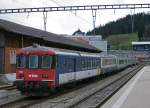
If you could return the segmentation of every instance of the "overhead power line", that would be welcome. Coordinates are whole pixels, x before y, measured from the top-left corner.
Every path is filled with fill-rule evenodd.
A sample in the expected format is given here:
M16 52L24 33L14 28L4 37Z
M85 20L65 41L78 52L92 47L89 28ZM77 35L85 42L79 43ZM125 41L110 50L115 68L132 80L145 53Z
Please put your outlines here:
M47 12L60 11L76 11L74 12L81 10L92 10L93 22L93 26L95 29L96 14L96 10L112 9L130 9L145 8L150 8L150 4L149 3L145 4L120 4L104 5L90 5L74 6L61 6L54 0L51 1L53 2L58 5L59 5L59 7L45 7L29 8L24 8L8 9L0 9L0 14L4 14L17 13L24 13L39 12L43 12L44 25L44 29L46 30L47 14ZM133 32L134 26L131 27L133 28L132 30ZM132 26L133 24L133 19L132 21ZM95 31L94 32L95 34Z
M71 13L72 14L79 18L87 23L91 25L93 25L93 24L84 18L76 14L76 10L74 14L72 11L70 11ZM63 6L61 4L54 0L49 0L59 6Z
M95 10L110 9L129 9L144 8L150 8L150 4L148 3L146 4L121 4L105 5L92 5L76 6L68 6L52 7L45 7L29 8L24 8L8 9L0 9L0 14L16 13L21 13L36 12L42 12L57 11L72 11L87 10Z

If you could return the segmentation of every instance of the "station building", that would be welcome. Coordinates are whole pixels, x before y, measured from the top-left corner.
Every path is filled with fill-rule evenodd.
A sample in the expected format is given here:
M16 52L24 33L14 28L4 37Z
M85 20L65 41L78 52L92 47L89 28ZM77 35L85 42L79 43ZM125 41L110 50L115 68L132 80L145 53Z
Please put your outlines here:
M33 45L33 43L37 43L37 44L51 47L58 48L73 50L89 52L95 53L100 52L100 50L86 43L79 42L62 36L63 35L59 35L41 30L30 27L25 26L8 21L0 19L0 74L7 74L11 76L15 74L16 60L16 50L20 49L21 48Z
M102 41L102 36L100 35L92 35L94 36L90 35L91 36L83 35L67 35L64 37L69 37L80 42L86 43L94 47L95 47L104 52L107 52L107 41L103 40Z

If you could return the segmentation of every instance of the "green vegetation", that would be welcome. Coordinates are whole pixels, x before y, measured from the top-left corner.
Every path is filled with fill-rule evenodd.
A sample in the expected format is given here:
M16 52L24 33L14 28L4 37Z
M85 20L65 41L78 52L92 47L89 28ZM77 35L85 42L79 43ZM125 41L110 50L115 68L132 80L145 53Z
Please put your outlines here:
M103 37L103 39L109 38L107 37L111 35L122 34L129 34L127 33L137 32L138 34L139 40L141 40L146 37L145 36L146 27L150 28L150 27L147 26L150 24L150 14L146 13L140 13L138 14L132 15L128 15L125 17L119 19L115 21L113 21L101 26L101 25L93 30L87 32L87 35L93 35L95 30L95 34L98 35L102 35ZM134 18L134 23L132 22L132 18ZM132 28L132 24L134 24L134 28Z
M123 50L131 49L132 41L138 41L138 33L128 33L130 34L125 34L111 35L107 37L109 38L105 39L108 41L108 45L109 44L111 49L116 50L120 49Z

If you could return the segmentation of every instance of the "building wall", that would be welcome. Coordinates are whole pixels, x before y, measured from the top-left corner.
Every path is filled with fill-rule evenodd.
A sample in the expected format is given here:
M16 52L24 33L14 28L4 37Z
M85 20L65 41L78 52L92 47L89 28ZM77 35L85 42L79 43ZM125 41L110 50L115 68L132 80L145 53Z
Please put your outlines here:
M101 50L102 51L108 52L107 51L107 41L90 41L89 44Z
M4 63L5 61L4 66L4 72L7 73L14 73L15 72L16 64L11 62L13 61L11 60L15 59L16 54L15 56L15 54L17 49L21 47L21 40L18 35L19 34L8 33L10 32L5 32L5 40L4 55L4 61L5 59Z
M18 48L14 48L8 47L6 48L5 49L5 73L14 73L16 68L16 50L20 49Z
M4 47L5 43L5 39L4 32L0 30L0 47Z
M0 30L0 74L4 73L4 49L5 41L4 32Z
M4 60L3 58L4 62L4 66L3 66L4 68L3 73L15 73L16 67L16 50L21 49L19 48L30 46L35 42L35 43L39 41L40 41L40 40L32 38L25 36L19 36L19 34L15 34L7 32L5 32L5 37L4 52L4 58L3 56Z
M4 73L4 48L2 47L0 47L0 74Z
M107 52L107 41L102 40L102 36L100 35L94 35L90 36L82 35L67 35L64 37L68 37L80 42L85 43L87 43L99 49L99 50Z

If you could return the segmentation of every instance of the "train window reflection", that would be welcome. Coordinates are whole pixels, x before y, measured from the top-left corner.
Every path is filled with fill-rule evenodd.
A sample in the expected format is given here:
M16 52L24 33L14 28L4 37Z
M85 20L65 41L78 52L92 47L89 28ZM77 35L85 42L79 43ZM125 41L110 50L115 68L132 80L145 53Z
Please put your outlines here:
M51 68L52 64L52 57L50 56L45 56L47 55L43 56L42 57L42 68Z
M18 68L22 68L26 67L26 56L24 55L18 55L17 58L17 66Z
M29 68L38 68L38 56L34 55L30 55L29 58Z

